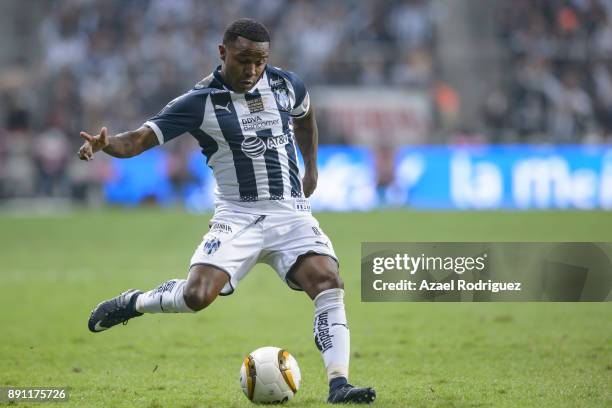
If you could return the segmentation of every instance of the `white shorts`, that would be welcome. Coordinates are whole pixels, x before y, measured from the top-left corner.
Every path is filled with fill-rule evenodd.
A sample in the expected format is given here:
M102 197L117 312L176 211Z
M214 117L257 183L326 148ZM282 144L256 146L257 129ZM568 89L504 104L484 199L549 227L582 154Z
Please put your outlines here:
M320 228L317 220L309 213L292 212L270 215L259 215L229 211L217 211L209 223L209 230L191 258L190 267L199 264L212 265L226 272L231 279L221 292L221 295L228 295L233 292L242 278L258 263L269 264L292 289L301 290L287 275L300 256L311 253L326 255L338 262L330 240Z

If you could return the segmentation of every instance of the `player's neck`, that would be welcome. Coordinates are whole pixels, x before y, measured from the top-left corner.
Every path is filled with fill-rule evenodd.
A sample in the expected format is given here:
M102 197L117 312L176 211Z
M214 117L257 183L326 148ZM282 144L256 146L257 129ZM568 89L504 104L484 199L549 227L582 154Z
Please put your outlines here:
M224 86L228 88L229 90L234 91L233 87L232 87L227 79L227 77L225 71L225 67L223 64L219 70L217 71L222 82Z

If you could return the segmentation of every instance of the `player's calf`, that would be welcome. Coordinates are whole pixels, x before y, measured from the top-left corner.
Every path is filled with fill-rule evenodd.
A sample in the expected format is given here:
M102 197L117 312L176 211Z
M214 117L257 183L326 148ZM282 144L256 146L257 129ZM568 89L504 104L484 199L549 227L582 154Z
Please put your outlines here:
M199 311L207 307L212 304L223 288L229 282L229 277L226 272L211 265L194 265L191 267L184 291L184 299L187 306L194 311Z
M186 286L184 293L184 297L186 305L191 309L196 312L202 310L210 305L215 299L218 293L216 293L207 285L199 286L194 285L190 286Z

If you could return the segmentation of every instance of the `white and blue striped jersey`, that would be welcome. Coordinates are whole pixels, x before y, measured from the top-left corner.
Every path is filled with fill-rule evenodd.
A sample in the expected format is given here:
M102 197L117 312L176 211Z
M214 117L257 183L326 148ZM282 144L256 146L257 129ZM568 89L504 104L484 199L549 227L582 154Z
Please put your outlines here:
M310 110L308 93L303 82L295 74L267 65L260 79L250 91L242 94L233 92L225 82L217 69L188 92L175 99L145 124L156 133L160 145L188 132L197 139L217 182L216 201L245 203L252 203L249 207L261 202L296 200L303 197L292 124L292 119L306 116Z

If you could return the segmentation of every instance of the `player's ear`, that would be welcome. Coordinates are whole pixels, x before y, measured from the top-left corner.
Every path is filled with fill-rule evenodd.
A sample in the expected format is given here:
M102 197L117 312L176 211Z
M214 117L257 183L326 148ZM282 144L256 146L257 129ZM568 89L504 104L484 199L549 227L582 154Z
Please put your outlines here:
M226 50L226 48L224 44L219 44L218 47L219 51L220 59L225 62Z

